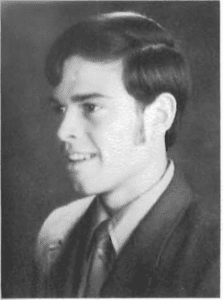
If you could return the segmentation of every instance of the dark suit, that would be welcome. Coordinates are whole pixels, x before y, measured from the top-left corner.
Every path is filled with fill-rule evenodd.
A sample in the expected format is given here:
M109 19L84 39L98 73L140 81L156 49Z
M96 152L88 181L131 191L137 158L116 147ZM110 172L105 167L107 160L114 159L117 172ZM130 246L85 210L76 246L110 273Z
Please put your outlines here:
M206 205L207 201L200 199L192 193L180 172L176 171L171 183L155 205L139 224L122 250L117 259L110 275L103 286L100 297L219 297L219 280L220 266L219 257L220 239L219 231L220 227L218 214L210 212ZM42 297L73 297L77 296L81 275L82 262L86 243L90 231L94 206L94 201L75 227L70 233L55 264L51 268L45 287L49 292Z

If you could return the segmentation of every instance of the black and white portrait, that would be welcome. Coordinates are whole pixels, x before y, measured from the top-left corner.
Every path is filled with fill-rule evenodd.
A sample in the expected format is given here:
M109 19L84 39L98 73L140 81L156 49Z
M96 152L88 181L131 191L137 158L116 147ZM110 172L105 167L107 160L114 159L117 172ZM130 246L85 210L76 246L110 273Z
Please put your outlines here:
M17 2L4 1L2 5L2 226L2 298L159 298L220 297L220 154L219 27L220 1L77 1Z

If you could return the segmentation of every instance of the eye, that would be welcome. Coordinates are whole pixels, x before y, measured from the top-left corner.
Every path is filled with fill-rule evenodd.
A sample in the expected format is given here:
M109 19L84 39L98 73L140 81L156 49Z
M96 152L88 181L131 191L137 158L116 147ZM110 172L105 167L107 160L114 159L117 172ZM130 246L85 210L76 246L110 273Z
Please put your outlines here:
M62 105L58 104L54 104L53 107L54 112L58 114L64 114L66 111L66 107Z
M88 113L92 113L98 111L100 108L100 106L96 104L92 103L84 103L83 106L85 112Z

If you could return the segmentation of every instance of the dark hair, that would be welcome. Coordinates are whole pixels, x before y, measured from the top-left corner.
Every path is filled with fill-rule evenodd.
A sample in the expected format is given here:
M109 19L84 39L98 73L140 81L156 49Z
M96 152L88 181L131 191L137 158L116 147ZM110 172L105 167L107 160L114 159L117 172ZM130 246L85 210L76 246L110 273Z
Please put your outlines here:
M172 37L167 31L154 21L140 14L131 12L116 12L114 13L102 14L77 23L65 31L55 42L52 46L47 57L45 69L46 76L50 84L55 87L59 84L62 78L64 61L74 55L78 55L89 60L102 62L119 59L123 59L123 81L128 92L144 107L152 102L161 92L169 92L176 98L177 104L177 111L175 119L172 126L167 132L165 138L166 148L170 147L175 141L176 137L176 133L181 116L184 110L190 88L190 78L187 65L184 58L176 46Z

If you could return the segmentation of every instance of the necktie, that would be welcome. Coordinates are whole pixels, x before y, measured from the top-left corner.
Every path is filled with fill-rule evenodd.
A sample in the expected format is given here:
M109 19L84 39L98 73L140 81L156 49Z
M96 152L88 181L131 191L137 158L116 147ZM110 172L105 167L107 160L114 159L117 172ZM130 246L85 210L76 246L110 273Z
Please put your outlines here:
M90 259L90 266L87 281L86 283L85 296L86 297L94 298L99 296L101 288L107 277L109 272L111 269L113 260L115 256L115 252L112 245L108 231L108 219L99 225L96 229L93 235L91 242L89 251L91 251L89 259Z

